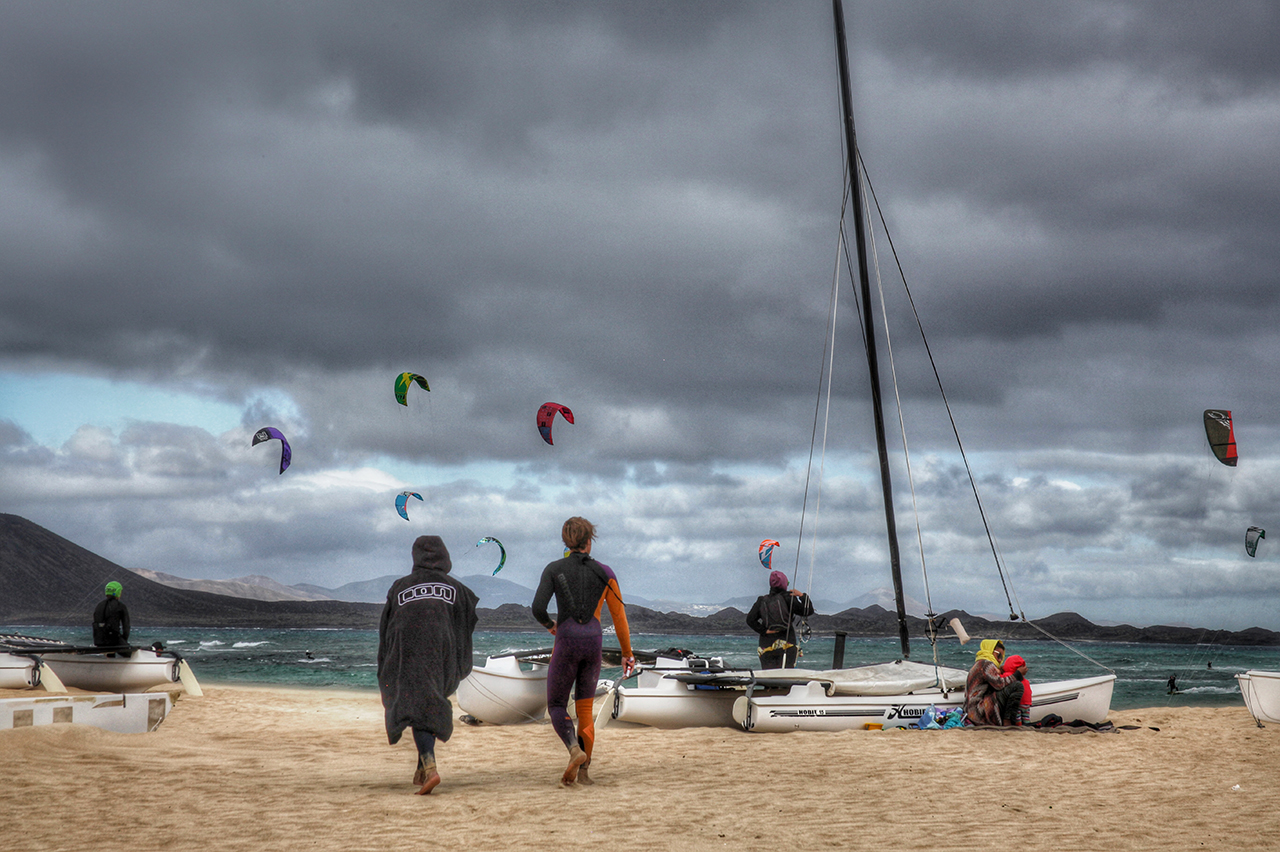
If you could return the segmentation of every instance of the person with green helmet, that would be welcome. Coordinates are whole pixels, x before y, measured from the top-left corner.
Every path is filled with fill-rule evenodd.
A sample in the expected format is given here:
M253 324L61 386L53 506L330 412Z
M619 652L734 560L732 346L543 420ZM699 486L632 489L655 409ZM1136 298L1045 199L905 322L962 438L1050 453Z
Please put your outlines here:
M105 586L106 598L96 606L93 621L93 641L95 646L106 647L127 646L130 629L130 622L128 609L120 599L122 588L120 582L112 581Z

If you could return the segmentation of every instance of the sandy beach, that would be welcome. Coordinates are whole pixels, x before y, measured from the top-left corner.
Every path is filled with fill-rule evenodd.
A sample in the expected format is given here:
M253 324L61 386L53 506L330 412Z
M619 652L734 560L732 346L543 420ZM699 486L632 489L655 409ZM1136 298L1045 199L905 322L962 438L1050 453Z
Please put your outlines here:
M201 699L180 695L169 718L154 733L125 735L74 724L0 731L0 749L6 782L0 798L0 846L8 850L384 850L410 848L541 850L570 845L602 849L988 849L1006 845L1023 850L1150 849L1165 848L1280 849L1273 821L1279 804L1280 725L1259 729L1243 707L1154 709L1111 713L1118 732L904 731L760 735L720 729L666 731L612 724L600 732L590 787L560 787L566 755L546 723L507 727L457 725L452 740L437 749L443 783L429 796L414 796L411 738L387 745L378 695L370 692L210 686Z

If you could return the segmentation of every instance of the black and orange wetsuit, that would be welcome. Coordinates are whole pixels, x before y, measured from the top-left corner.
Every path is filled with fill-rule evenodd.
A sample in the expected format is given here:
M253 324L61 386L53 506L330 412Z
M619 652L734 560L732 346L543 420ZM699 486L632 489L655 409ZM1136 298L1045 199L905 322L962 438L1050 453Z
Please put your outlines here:
M602 635L600 615L607 601L623 656L632 657L628 624L618 582L612 570L587 554L573 551L569 556L546 565L532 604L533 616L545 627L556 630L553 654L549 665L547 685L548 711L553 728L567 747L579 743L590 758L594 738L593 701L601 667ZM578 727L577 734L567 711L570 689L574 690ZM554 594L558 616L553 621L548 614L547 607Z

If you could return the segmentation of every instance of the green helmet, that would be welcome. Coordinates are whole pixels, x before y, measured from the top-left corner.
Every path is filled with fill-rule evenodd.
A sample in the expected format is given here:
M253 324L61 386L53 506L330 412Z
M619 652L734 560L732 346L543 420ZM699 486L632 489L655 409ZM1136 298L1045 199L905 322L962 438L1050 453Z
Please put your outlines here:
M119 598L122 592L122 587L120 583L115 581L110 581L105 588L105 595Z

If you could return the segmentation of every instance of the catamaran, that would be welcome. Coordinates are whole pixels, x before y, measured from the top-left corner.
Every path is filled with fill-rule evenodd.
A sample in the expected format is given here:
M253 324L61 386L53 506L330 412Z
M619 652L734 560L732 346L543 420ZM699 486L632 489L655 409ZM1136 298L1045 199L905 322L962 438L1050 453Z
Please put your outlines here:
M864 208L869 196L856 145L842 1L833 0L833 8L846 155L846 206L851 206L860 304L879 459L890 562L902 658L884 664L821 671L802 669L732 670L698 658L663 660L661 666L640 675L635 686L620 685L613 691L609 718L659 727L740 726L747 731L836 730L908 726L918 720L928 707L951 708L963 705L966 671L932 664L911 661L877 353L876 315L872 298ZM1093 677L1034 684L1031 718L1035 722L1051 712L1067 720L1103 723L1109 712L1115 675L1110 673ZM930 612L930 637L935 643L941 631ZM842 247L845 217L841 214Z

